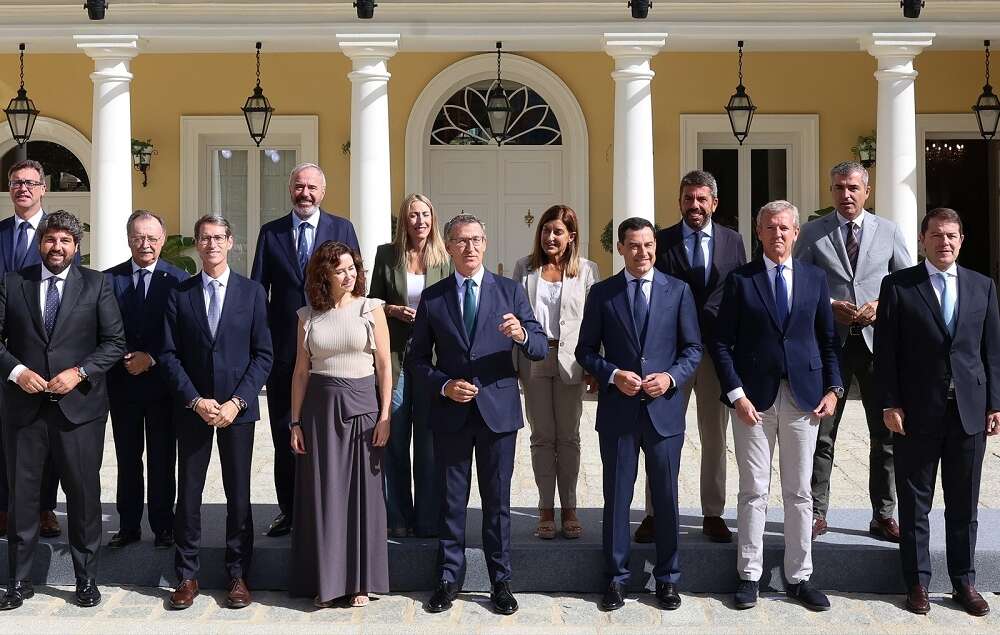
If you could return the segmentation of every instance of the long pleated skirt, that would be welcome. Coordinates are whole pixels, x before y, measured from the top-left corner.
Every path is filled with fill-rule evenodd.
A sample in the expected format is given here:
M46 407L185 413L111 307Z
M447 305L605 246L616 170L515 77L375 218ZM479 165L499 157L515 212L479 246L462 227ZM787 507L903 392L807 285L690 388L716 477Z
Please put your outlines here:
M335 378L311 373L301 413L306 454L296 456L295 492L292 541L292 564L288 586L293 595L315 596L324 601L356 593L384 593L389 591L386 519L383 489L383 449L372 445L378 409L374 376L357 379Z

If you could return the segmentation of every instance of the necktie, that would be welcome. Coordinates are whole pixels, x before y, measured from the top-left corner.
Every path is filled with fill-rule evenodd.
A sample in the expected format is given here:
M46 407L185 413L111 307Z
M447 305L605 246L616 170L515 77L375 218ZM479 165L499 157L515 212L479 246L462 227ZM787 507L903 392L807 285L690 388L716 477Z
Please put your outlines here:
M210 329L213 339L215 338L218 326L221 316L222 305L221 296L221 283L215 279L210 282L210 297L208 311L208 320Z
M135 293L137 301L140 305L144 302L146 294L146 289L145 276L149 274L149 271L145 269L140 269L136 271L138 278L135 287Z
M852 269L852 273L856 270L859 251L859 245L857 235L860 228L855 222L847 222L847 236L845 244L847 253Z
M60 303L60 297L57 286L58 277L52 276L49 279L45 302L44 315L44 325L48 336L51 337L55 325Z
M644 341L645 331L648 315L648 303L645 295L643 292L643 283L648 282L643 279L634 279L635 291L633 299L633 317L638 337L640 342Z
M783 275L784 265L777 265L776 269L774 289L775 293L775 305L777 317L780 325L784 326L789 312L788 305L788 296L786 283Z
M299 232L297 246L297 254L300 268L304 273L310 256L307 238L307 232L312 229L311 224L304 222L299 224Z
M27 231L29 227L29 222L23 222L19 224L14 253L13 268L16 271L23 268L28 246L28 242Z
M705 271L706 267L702 245L702 237L703 235L701 231L695 231L693 235L692 255L691 262L692 278L696 285L703 288L705 281Z
M477 309L477 305L474 290L476 284L471 278L467 278L464 282L463 317L464 326L467 336L471 339L475 328Z
M953 293L949 291L948 282L948 275L942 272L937 274L940 278L942 284L942 288L940 301L941 303L942 317L951 335L955 334L955 298Z

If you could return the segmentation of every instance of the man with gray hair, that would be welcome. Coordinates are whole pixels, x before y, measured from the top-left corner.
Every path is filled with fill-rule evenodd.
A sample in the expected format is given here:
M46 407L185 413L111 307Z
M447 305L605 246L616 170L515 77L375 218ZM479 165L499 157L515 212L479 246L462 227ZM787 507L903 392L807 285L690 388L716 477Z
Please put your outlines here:
M796 247L796 258L819 267L826 272L831 304L841 343L838 352L845 389L849 389L853 378L858 381L870 436L869 471L869 493L873 514L868 530L874 535L890 542L899 542L899 527L894 517L895 503L892 434L883 424L882 410L877 400L877 387L873 369L873 329L882 279L888 274L910 266L913 260L906 247L902 231L894 222L864 210L870 192L867 169L855 162L842 162L830 170L830 189L836 211L805 224ZM812 480L813 508L813 540L826 532L831 474L834 461L834 445L846 402L842 399L835 414L821 421L816 447Z
M297 310L306 305L304 287L306 266L315 248L329 240L341 242L355 249L359 249L356 233L350 221L323 211L320 206L326 194L326 178L321 168L313 163L303 163L292 169L289 179L289 193L293 207L289 213L263 225L258 236L251 278L263 285L268 297L268 317L274 349L274 365L267 382L267 399L269 420L274 451L274 479L279 511L265 534L271 537L286 535L291 529L294 488L294 456L290 448L291 394L291 379L296 356Z

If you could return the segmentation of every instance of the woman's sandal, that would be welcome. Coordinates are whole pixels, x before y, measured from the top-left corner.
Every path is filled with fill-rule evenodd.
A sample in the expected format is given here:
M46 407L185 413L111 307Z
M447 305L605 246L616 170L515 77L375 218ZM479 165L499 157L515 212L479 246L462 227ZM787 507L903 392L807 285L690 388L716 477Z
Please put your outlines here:
M548 540L554 539L556 535L556 526L554 520L539 520L538 524L534 532L534 536L541 539Z
M562 525L561 532L566 539L577 539L582 536L583 528L579 521L576 517L566 518L565 511L562 515Z
M325 601L321 600L319 596L314 596L314 606L321 609L330 608L336 605L336 599L331 599Z
M355 608L359 608L367 606L369 603L369 596L363 593L359 593L352 596L349 603L350 607Z

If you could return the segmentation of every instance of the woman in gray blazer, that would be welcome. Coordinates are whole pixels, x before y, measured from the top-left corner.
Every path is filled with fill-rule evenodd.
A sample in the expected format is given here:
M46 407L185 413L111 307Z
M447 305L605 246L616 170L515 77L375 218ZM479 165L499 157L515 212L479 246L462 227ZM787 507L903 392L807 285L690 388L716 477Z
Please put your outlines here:
M584 385L593 381L575 360L575 351L587 293L600 276L596 264L579 256L578 223L576 213L565 205L554 205L544 212L538 222L532 254L518 260L512 277L524 286L535 315L543 327L549 340L549 351L545 360L533 363L517 349L515 360L524 393L527 419L531 430L531 456L534 475L539 494L539 522L534 535L543 539L553 539L556 534L554 507L557 485L561 507L562 534L567 538L579 538L583 531L576 514L576 489L580 464L580 438L579 431Z
M394 242L378 246L372 271L369 297L383 299L388 320L392 369L394 381L390 434L384 461L386 484L387 527L390 537L399 538L414 535L428 537L436 535L440 501L435 485L432 436L426 425L427 407L426 396L416 389L404 367L403 362L422 290L450 274L451 264L438 228L437 219L431 200L420 194L410 194L402 202L397 220ZM411 434L413 439L412 490L410 448Z

